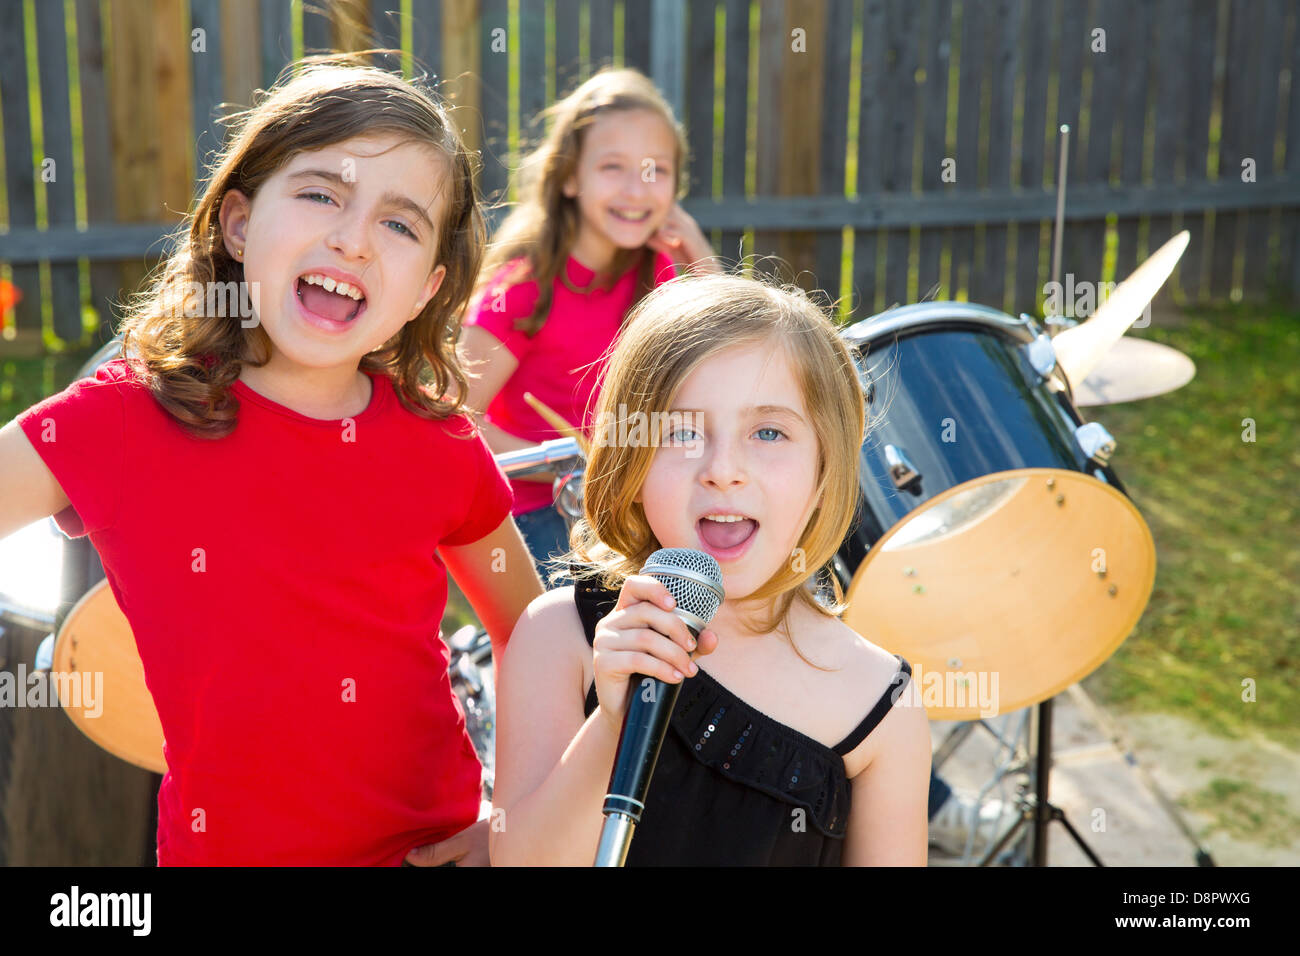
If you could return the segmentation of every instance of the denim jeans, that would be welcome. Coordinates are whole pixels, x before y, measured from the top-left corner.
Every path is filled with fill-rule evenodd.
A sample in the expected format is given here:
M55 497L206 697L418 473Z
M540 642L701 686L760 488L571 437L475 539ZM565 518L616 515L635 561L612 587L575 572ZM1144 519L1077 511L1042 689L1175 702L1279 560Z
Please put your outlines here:
M564 586L568 581L563 579L553 583L547 578L552 567L547 564L553 556L568 552L569 543L568 530L564 519L552 504L535 510L516 515L515 520L547 589Z
M932 770L930 780L928 802L928 818L932 819L952 792L950 786Z

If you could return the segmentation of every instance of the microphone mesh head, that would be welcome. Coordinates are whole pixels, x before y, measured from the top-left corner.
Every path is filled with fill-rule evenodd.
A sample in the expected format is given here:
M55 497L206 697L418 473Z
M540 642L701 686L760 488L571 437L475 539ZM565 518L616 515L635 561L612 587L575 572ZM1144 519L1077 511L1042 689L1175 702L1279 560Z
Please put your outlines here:
M692 614L707 623L717 612L725 596L721 570L715 558L701 551L683 548L668 548L659 550L650 555L641 572L654 578L667 587L679 608Z

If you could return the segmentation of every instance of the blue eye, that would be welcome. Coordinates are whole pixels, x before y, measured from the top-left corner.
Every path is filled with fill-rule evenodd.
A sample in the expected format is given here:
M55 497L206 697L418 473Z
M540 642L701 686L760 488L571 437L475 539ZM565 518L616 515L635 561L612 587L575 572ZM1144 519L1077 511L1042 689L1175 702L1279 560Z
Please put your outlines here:
M758 433L767 432L772 433L777 436L786 437L785 434L778 429L770 427L759 428Z
M318 192L309 192L300 195L299 198L303 199L312 200L317 197L324 199L328 202L333 203L333 199L326 194ZM418 238L412 230L403 223L395 220L388 220L393 224L397 226L403 231L400 233L418 241Z
M698 433L693 429L687 427L683 427L670 432L669 437L670 442L679 443L694 440L690 438L681 438L682 435L689 435L698 437Z

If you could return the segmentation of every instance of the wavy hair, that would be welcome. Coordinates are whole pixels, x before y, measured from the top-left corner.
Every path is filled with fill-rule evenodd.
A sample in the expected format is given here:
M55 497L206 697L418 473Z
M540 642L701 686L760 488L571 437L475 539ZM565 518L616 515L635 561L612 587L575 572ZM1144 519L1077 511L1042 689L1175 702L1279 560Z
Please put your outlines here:
M580 216L576 199L565 196L562 187L577 170L588 128L601 116L616 111L646 110L660 116L672 131L676 142L673 168L675 197L682 198L686 187L684 168L689 154L685 135L670 106L647 77L635 69L603 69L539 115L552 121L543 141L526 157L515 176L517 202L496 231L489 246L474 298L496 294L513 284L530 279L537 282L540 295L531 314L516 321L516 327L531 336L539 331L551 308L555 278L569 284L565 264L578 234ZM654 256L644 248L618 251L607 275L596 275L592 287L612 284L640 259L634 303L654 286ZM499 275L507 264L520 260L517 267Z
M668 412L685 380L713 355L736 346L760 344L783 350L791 363L818 442L818 476L814 499L820 501L799 536L796 553L746 601L767 601L773 613L753 626L766 633L784 622L795 599L829 617L843 613L843 592L829 565L856 516L860 496L859 479L860 453L867 424L863 392L852 355L827 313L796 286L730 275L684 276L657 287L636 307L607 365L595 411L596 428L584 478L584 515L570 532L578 577L599 578L602 587L619 588L628 576L638 573L649 555L660 548L641 505L634 500L650 469L657 442L620 442L621 420L646 421ZM824 570L834 595L833 607L819 600L811 587Z
M231 433L237 423L238 401L230 391L244 364L259 367L270 360L270 342L260 323L246 329L237 317L193 313L193 288L241 287L244 266L227 251L218 214L227 193L236 188L252 199L265 182L298 153L321 149L362 135L395 133L403 142L431 147L447 159L447 194L434 262L447 266L441 287L418 314L387 342L361 359L360 368L389 376L402 406L422 417L436 420L461 411L467 382L454 350L462 317L481 262L486 233L475 186L476 156L467 150L440 97L423 73L412 81L370 64L369 57L401 52L373 48L358 52L307 57L286 66L270 89L256 92L252 106L221 120L230 127L225 144L211 160L205 188L170 240L170 252L149 278L145 290L131 296L122 325L124 354L158 401L177 422L198 437L219 438Z

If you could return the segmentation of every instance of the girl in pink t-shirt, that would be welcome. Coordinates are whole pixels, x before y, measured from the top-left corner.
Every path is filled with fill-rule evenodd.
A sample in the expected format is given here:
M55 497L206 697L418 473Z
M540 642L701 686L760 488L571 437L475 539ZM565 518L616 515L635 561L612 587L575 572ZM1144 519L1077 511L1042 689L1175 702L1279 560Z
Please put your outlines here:
M487 442L497 454L527 447L560 435L523 397L529 392L574 426L582 429L603 362L633 305L652 288L682 271L719 272L711 247L694 220L675 202L685 191L686 140L668 104L645 76L632 69L601 71L543 113L551 124L542 144L525 160L516 190L519 201L494 236L463 329L459 347L471 377L467 404L478 416ZM552 474L541 474L513 481L515 518L537 562L568 546L567 530L552 503Z
M473 178L473 161L433 89L369 65L365 52L300 60L235 123L169 255L124 321L124 356L24 413L0 431L0 537L49 514L70 534L90 534L135 640L163 729L168 770L159 793L159 862L195 864L375 864L486 861L486 821L478 822L481 771L447 676L447 647L438 639L449 570L480 615L499 657L522 609L542 589L511 516L509 486L461 405L466 383L452 346L481 260L484 234Z

